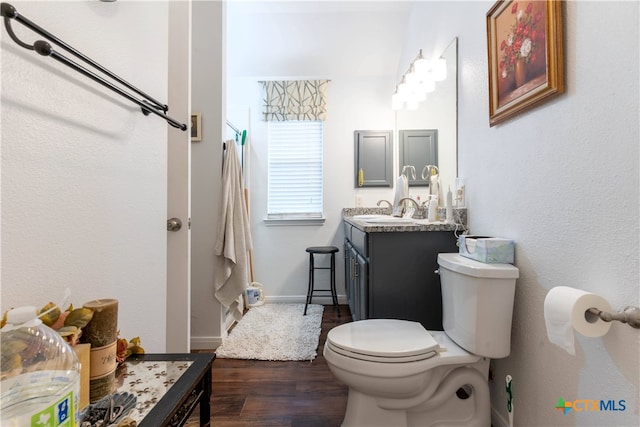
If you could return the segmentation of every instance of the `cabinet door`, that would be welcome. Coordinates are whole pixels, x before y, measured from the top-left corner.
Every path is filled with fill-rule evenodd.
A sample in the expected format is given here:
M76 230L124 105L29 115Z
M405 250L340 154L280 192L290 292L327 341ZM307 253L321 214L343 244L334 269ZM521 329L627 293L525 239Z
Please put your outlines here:
M442 304L440 276L434 272L438 267L437 259L438 253L454 253L458 251L457 240L453 232L447 231L431 231L429 232L391 232L369 233L369 288L368 313L371 318L391 318L418 321L428 330L442 330Z
M429 186L429 179L422 179L421 173L426 165L433 165L438 166L437 147L438 143L437 139L438 131L434 129L423 129L419 130L399 130L399 171L402 171L404 166L414 166L416 173L416 180L409 173L409 186Z
M351 276L350 280L351 294L351 298L349 306L351 311L352 317L354 321L361 319L360 314L360 297L357 286L358 274L358 264L357 266L358 255L359 255L355 248L352 245L351 250L351 258L350 262L351 268Z
M362 255L358 254L356 258L356 264L355 291L358 296L356 299L357 303L358 320L369 319L368 309L369 311L368 296L369 287L368 284L368 262Z
M354 131L355 149L355 187L392 187L393 160L393 150L392 139L393 131Z
M345 240L344 250L345 256L345 288L347 300L352 317L353 320L356 320L355 286L355 271L356 267L355 265L357 252L354 249L352 244L347 240Z

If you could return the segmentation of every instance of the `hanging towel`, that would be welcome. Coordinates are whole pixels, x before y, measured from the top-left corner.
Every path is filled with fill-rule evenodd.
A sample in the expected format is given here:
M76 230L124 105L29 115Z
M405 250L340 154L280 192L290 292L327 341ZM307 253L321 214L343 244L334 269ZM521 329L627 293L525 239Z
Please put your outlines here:
M439 175L437 174L431 174L430 179L429 194L438 198L438 206L442 206L443 205L442 201L443 201L440 184Z
M394 201L393 206L393 216L402 216L402 209L400 205L400 201L402 198L409 197L409 191L408 180L405 175L400 175L396 181L396 185Z
M221 304L228 308L236 320L241 319L243 312L243 305L242 296L249 283L249 266L248 253L252 248L250 229L242 185L242 169L238 157L235 141L229 139L226 143L226 155L223 161L222 178L222 186L220 202L220 211L215 248L214 267L214 288L215 296Z

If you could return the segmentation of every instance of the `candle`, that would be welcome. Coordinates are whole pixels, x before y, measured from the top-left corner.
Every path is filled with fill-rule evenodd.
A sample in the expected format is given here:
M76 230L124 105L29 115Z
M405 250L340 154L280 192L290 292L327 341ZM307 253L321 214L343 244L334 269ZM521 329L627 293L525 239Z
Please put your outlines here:
M102 299L86 302L83 307L93 310L93 316L91 320L83 329L80 342L91 343L90 370L90 401L94 402L113 392L115 382L117 333L118 301L114 299Z
M86 302L83 307L93 310L93 316L90 322L83 329L81 338L82 342L86 342L91 343L92 347L101 347L105 345L110 344L117 339L117 329L118 301L115 299L103 299Z

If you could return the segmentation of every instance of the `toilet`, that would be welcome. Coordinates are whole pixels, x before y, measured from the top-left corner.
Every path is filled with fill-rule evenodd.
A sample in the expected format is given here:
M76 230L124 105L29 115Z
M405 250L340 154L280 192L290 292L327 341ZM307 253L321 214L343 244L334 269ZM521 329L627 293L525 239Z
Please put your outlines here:
M441 280L443 311L443 331L428 331L418 322L396 319L367 319L344 324L329 330L323 353L333 375L349 387L348 401L342 427L461 426L490 426L490 404L488 380L490 358L502 358L509 355L515 283L520 271L511 264L491 264L483 263L452 253L437 255Z

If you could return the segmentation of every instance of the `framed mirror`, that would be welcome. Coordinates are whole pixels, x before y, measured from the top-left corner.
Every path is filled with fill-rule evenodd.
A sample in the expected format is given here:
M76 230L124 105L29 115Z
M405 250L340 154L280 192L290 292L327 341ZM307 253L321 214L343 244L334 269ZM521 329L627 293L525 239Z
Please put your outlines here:
M423 173L424 169L429 165L433 165L438 166L438 129L418 129L416 130L399 130L399 161L401 173L405 173L405 170L411 170L411 173L406 173L409 186L429 186L429 177Z
M446 189L450 186L453 190L457 173L457 45L458 41L456 36L450 43L440 56L446 60L447 76L445 80L436 83L436 90L426 95L427 99L419 104L418 108L414 110L403 109L396 112L396 125L398 132L398 174L402 173L404 166L410 165L414 167L416 174L415 181L410 175L409 186L428 186L428 180L423 180L421 174L426 162L434 160L433 164L439 168L441 188Z
M355 187L392 187L393 149L393 131L389 130L375 131L377 130L354 130L355 164Z

